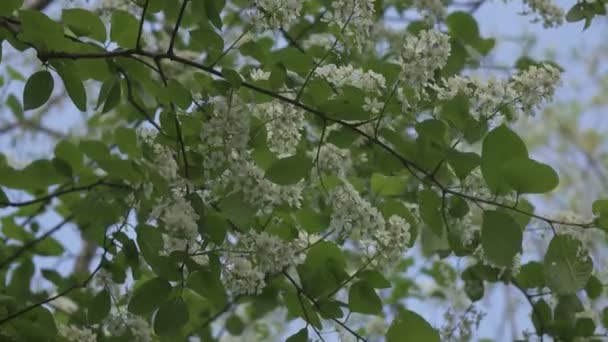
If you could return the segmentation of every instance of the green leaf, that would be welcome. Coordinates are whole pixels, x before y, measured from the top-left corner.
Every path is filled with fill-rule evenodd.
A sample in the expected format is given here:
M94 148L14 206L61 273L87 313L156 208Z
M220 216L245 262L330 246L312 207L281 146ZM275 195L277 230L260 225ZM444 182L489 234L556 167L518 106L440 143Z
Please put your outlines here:
M288 337L285 342L308 342L308 329L305 327L300 330L296 333Z
M106 42L107 35L105 26L98 15L92 12L78 8L73 9L65 9L62 13L62 19L65 25L66 25L78 36L84 36L92 38L100 42Z
M242 79L239 73L233 69L229 68L223 68L222 71L222 75L231 85L234 89L236 89L240 88L242 83Z
M599 298L602 294L604 290L604 286L598 278L594 276L591 276L585 287L585 291L590 299L594 299Z
M3 207L1 203L9 203L10 201L8 197L2 188L0 186L0 208L2 208Z
M509 188L505 181L502 166L507 162L513 159L520 158L528 158L528 152L524 142L512 131L506 125L501 125L488 133L483 142L481 161L481 170L484 178L489 188L493 193L500 194L507 192Z
M403 194L406 189L407 183L407 178L400 176L386 176L379 173L373 173L371 179L371 190L375 195L382 196L398 196Z
M249 204L244 201L242 193L235 193L221 200L219 204L221 215L233 223L241 230L245 231L249 229L255 214L256 210Z
M547 286L552 290L558 294L574 294L579 290L584 288L590 278L593 267L593 263L587 252L584 249L580 241L573 237L568 235L557 235L552 240L549 246L544 259L544 276Z
M53 91L54 83L52 75L46 69L35 73L28 79L25 85L23 93L23 109L28 110L38 108L46 103Z
M366 281L371 287L380 289L389 288L391 287L391 283L387 280L381 272L374 270L365 270L358 273L357 276L358 278Z
M179 331L179 329L187 323L189 319L189 312L186 304L181 297L176 299L173 299L166 302L160 307L154 318L154 324L153 324L155 333L161 336L173 335Z
M413 311L403 310L393 322L390 327L386 335L386 342L418 342L422 341L427 342L440 342L440 337L438 331L431 326L426 320Z
M80 78L76 73L74 69L70 64L56 63L55 67L64 84L66 91L74 104L81 111L86 111L87 103L87 98L85 89L83 84Z
M322 324L320 319L312 304L308 298L294 291L287 291L282 294L284 303L287 308L289 315L288 317L299 317L308 322L318 329L322 329Z
M552 323L552 315L550 307L545 300L541 299L534 303L533 306L532 311L530 315L534 326L538 334L547 333L547 329Z
M595 200L592 205L592 210L593 214L597 216L595 221L598 225L600 227L604 230L608 230L608 200Z
M0 15L5 16L11 16L14 11L19 9L22 5L23 4L23 0L4 0L0 1Z
M586 16L584 10L584 3L578 3L573 6L570 9L567 13L565 17L567 22L577 22L583 20Z
M274 162L270 167L266 173L265 177L274 183L281 185L289 185L297 183L308 175L313 166L311 160L306 156L302 154L296 154L296 155L280 159Z
M543 264L535 261L531 261L523 265L520 270L516 277L518 285L524 288L541 288L545 286L545 283L543 275Z
M280 49L273 52L274 60L275 63L282 63L286 68L295 72L301 75L306 75L311 69L313 65L313 61L311 56L300 51L292 47L288 47L286 48Z
M460 179L466 178L475 168L479 166L481 162L481 158L478 154L470 152L461 152L453 149L448 152L447 159L449 164L452 169Z
M341 285L344 280L349 277L345 270L346 266L346 261L341 249L332 242L322 241L312 246L308 252L304 264L298 266L298 271L304 288L307 293L312 296L319 296L328 294Z
M484 211L483 216L483 222L481 234L481 238L484 254L487 258L498 266L511 267L516 254L521 252L522 248L522 243L523 233L516 221L509 215L503 212L497 211Z
M429 189L425 189L419 193L420 215L422 219L433 232L440 238L443 234L442 205L442 199L433 191Z
M169 295L172 288L170 284L166 279L160 278L154 278L147 281L139 287L135 289L133 296L129 302L128 306L128 310L133 313L139 315L145 315L150 313L160 306Z
M225 325L226 329L231 335L236 336L240 335L243 331L245 327L245 326L242 320L236 315L231 315L226 321Z
M479 39L479 29L477 23L475 19L471 14L460 11L452 12L446 19L446 23L449 29L450 37L458 39L465 43L472 45L476 43Z
M223 285L218 275L216 275L209 271L195 271L188 277L187 286L194 291L208 300L216 310L220 310L227 302L227 296Z
M119 81L115 80L110 89L107 95L104 100L105 102L101 114L106 113L111 110L115 108L120 102L121 98L121 85ZM101 98L101 93L100 96Z
M382 313L382 302L371 285L365 281L358 281L351 286L349 290L348 301L349 299L349 307L351 311L366 314L376 315Z
M514 158L503 164L501 171L508 185L519 193L546 193L556 188L559 183L559 178L556 172L548 165L526 158Z
M107 290L104 289L95 296L91 301L87 309L89 323L93 324L100 323L110 313L111 305L111 300L110 295Z
M139 21L132 15L130 13L123 10L114 10L112 14L111 23L111 31L110 35L112 41L116 42L119 46L127 49L136 47L138 30L139 30Z

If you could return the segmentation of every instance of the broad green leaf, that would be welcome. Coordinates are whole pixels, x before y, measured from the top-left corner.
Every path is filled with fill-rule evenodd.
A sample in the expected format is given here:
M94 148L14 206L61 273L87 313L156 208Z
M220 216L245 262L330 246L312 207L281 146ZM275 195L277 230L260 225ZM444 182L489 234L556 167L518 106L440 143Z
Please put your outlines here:
M179 331L181 327L187 323L189 319L189 314L188 307L182 298L171 299L162 304L160 307L154 318L154 332L161 336L173 335Z
M38 243L34 249L34 253L38 255L45 256L59 256L63 254L64 248L62 244L52 237L48 237Z
M590 278L593 267L593 262L579 240L569 235L557 235L552 240L545 255L543 269L544 267L544 276L547 286L552 290L558 294L574 294L579 290L584 288Z
M365 281L359 281L350 286L348 298L350 311L366 314L376 315L382 313L382 302L371 285Z
M53 91L54 83L52 75L46 69L35 73L28 79L25 85L23 93L23 109L26 110L34 109L40 107L46 103Z
M42 49L55 50L63 50L68 42L64 35L64 31L62 25L48 17L47 15L40 11L32 10L21 10L19 13L19 18L21 21L21 32L18 36L19 40L32 44Z
M344 280L349 277L345 270L346 266L346 261L341 249L332 242L324 241L313 245L308 252L304 264L298 266L298 270L304 288L307 293L312 296L319 296L330 293L340 286Z
M481 157L477 154L472 152L461 152L454 149L448 152L447 160L450 166L457 176L461 179L466 178L475 168L479 166L481 161Z
M451 37L458 39L467 44L475 44L479 39L479 29L477 23L475 19L471 14L460 11L452 12L446 19L446 23L448 27L449 31Z
M288 312L288 317L299 317L308 322L318 329L322 329L322 324L320 319L315 309L309 299L303 295L298 293L294 291L285 291L282 295L284 303L287 308Z
M270 167L266 173L265 177L274 183L281 185L290 185L298 182L307 176L312 168L312 161L307 156L300 154L296 154L296 155L280 159L274 162Z
M590 299L595 299L600 297L604 291L604 286L598 278L594 276L591 276L585 287L585 291Z
M565 17L567 22L577 22L583 20L586 16L584 10L584 3L578 3L573 6L570 9L567 13Z
M546 193L556 188L559 183L559 178L556 172L549 166L527 158L516 158L510 160L503 164L501 171L508 185L519 193Z
M70 64L56 63L55 67L64 84L66 91L74 104L81 111L86 111L87 107L87 98L85 89L82 81L76 73L74 69Z
M303 328L299 330L299 331L292 335L287 338L285 342L308 342L308 330L307 328Z
M305 76L311 69L313 65L313 61L311 57L307 54L303 53L292 47L288 47L286 48L280 49L273 52L274 62L277 63L281 63L288 69Z
M221 310L225 305L227 301L227 295L219 276L207 271L197 271L190 274L187 283L188 287L209 301L216 310Z
M596 217L595 221L599 227L605 230L608 230L608 200L595 200L592 205L592 212Z
M545 286L545 281L543 275L543 264L535 261L531 261L523 265L520 270L516 277L518 285L524 288L541 288Z
M404 310L398 314L398 315L391 325L386 335L386 342L418 342L422 341L429 342L440 342L440 337L438 331L431 326L426 320L413 311Z
M375 195L382 196L397 196L402 195L406 188L407 184L407 178L400 176L386 176L379 173L373 173L371 179L371 190Z
M131 299L128 305L128 310L133 313L139 315L145 315L150 313L160 306L170 294L172 288L170 284L166 279L160 278L154 278L147 281L135 290Z
M539 333L547 333L547 329L553 322L551 308L544 299L539 299L533 306L532 311L530 315L533 324L538 334Z
M231 85L234 89L236 89L240 88L242 83L242 79L239 73L233 69L229 68L223 68L222 71L222 75Z
M391 283L387 280L381 272L374 270L365 270L358 273L357 276L360 279L365 280L368 284L374 288L382 289L391 287Z
M243 199L242 193L235 193L221 200L219 204L220 212L223 217L233 223L239 230L245 231L250 229L250 225L254 217L256 211L252 206Z
M488 133L483 142L481 161L481 170L486 183L492 192L498 194L502 194L506 192L510 189L504 178L502 166L507 162L516 158L528 158L528 152L524 142L512 131L506 125L501 125Z
M11 16L14 11L19 9L22 5L23 4L23 0L4 0L0 1L0 15L5 16Z
M105 289L100 292L93 298L89 304L87 309L89 322L92 324L100 323L110 313L111 305L111 301L110 294Z
M425 189L419 193L419 200L418 198L420 215L425 224L440 238L443 234L442 199L433 191L429 189ZM447 210L447 202L446 204L446 212Z
M481 240L485 257L497 265L505 267L511 267L516 254L521 252L522 248L522 244L523 232L515 220L509 215L503 212L497 211L484 211L483 216L483 222L481 234Z
M111 31L110 36L112 41L116 42L120 47L127 48L136 48L137 37L139 26L139 21L132 15L130 13L123 10L114 10L112 14L111 23Z
M243 331L245 327L244 322L236 315L231 315L226 321L225 325L226 329L231 335L236 336L240 335Z
M107 95L104 100L105 102L101 113L106 113L111 110L115 108L120 102L121 98L121 86L120 81L116 80L112 85ZM101 98L101 93L100 96Z
M62 19L65 25L66 25L78 36L83 36L90 37L102 43L106 41L107 35L105 26L98 15L92 12L79 8L75 8L71 9L64 9L62 13Z

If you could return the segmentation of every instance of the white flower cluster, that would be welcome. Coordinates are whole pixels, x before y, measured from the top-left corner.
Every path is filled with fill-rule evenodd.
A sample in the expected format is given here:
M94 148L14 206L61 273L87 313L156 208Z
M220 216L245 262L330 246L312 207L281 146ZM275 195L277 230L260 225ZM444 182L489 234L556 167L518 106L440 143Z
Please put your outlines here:
M386 222L382 214L359 194L349 182L345 181L343 185L336 188L331 191L327 201L333 208L330 220L330 226L339 236L357 241L364 245L367 254L375 256L374 265L388 264L397 260L400 255L406 248L410 238L410 224L403 218L393 215Z
M95 333L91 329L83 327L78 327L74 325L59 325L58 330L59 334L67 340L71 342L97 342L97 337Z
M248 153L243 156L233 153L230 157L231 168L224 171L221 177L216 184L220 188L235 192L241 191L246 202L260 208L260 213L270 214L275 207L285 204L293 208L299 208L301 203L304 186L302 182L292 185L282 186L274 183L264 177L264 171L259 167L250 159Z
M251 70L250 75L251 79L255 81L259 81L266 80L270 79L271 73L258 68Z
M253 295L254 294L260 294L266 285L264 273L255 268L247 258L241 257L235 257L237 258L232 258L224 273L224 283L227 289L236 295L243 294Z
M531 66L519 74L512 77L511 85L513 91L517 94L517 98L521 111L530 115L534 115L536 109L540 107L543 103L551 100L554 95L556 87L561 84L560 71L556 68L548 64L544 64L539 67L535 66Z
M365 71L360 68L355 68L351 65L338 66L334 64L330 64L319 67L315 71L315 76L323 79L338 87L348 85L370 92L380 93L385 87L386 82L384 76L371 70Z
M154 168L162 177L168 181L174 180L177 176L179 167L176 160L175 160L173 151L169 147L159 144L153 144L154 158Z
M332 10L322 19L332 25L334 25L342 31L346 37L353 38L357 47L361 47L369 36L370 30L374 23L374 6L375 0L336 0L331 2Z
M150 326L147 321L140 317L127 312L121 313L119 314L112 314L106 319L105 324L107 330L110 335L116 337L124 335L128 330L132 334L134 342L150 342L152 339Z
M556 27L562 25L564 20L565 14L563 9L558 6L551 0L523 0L523 3L529 7L531 12L537 15L538 17L534 19L534 22L542 21L545 28ZM522 14L529 14L527 11Z
M560 73L558 69L548 64L544 64L540 67L532 66L509 79L497 79L493 77L486 80L470 77L457 75L441 81L442 85L434 84L430 86L437 92L437 97L441 100L449 100L460 94L470 99L470 113L477 120L486 119L492 116L506 105L514 105L518 111L515 115L522 113L532 115L540 108L542 104L549 101L553 98L556 88L560 83Z
M402 81L418 93L433 79L435 71L444 67L447 62L451 49L449 41L449 36L437 30L426 30L421 32L416 36L408 35L401 51L398 62L402 69L401 76Z
M285 157L295 154L297 146L301 137L301 131L304 125L304 116L302 112L293 106L278 100L254 105L251 106L252 112L264 122L268 133L267 137L269 149L280 157Z
M432 25L444 19L447 15L447 7L442 0L414 0L412 4L414 8L415 8L419 11L423 18L428 24Z
M258 9L257 13L255 15L254 20L259 24L262 29L269 29L274 30L283 28L288 29L299 17L303 2L300 0L255 0L255 4Z
M352 170L353 164L350 149L341 149L330 143L326 143L319 148L318 153L317 168L322 172L335 175L342 177L348 174ZM309 151L310 158L316 158L317 150ZM318 172L316 168L310 171L314 176Z
M319 46L327 49L331 48L334 44L336 39L332 34L326 33L312 33L307 39L302 42L302 47L305 49L309 49L314 46Z
M485 119L493 115L495 111L508 104L512 103L516 96L508 81L508 80L491 77L486 80L464 76L456 75L442 81L442 87L434 83L431 87L436 90L438 99L443 100L449 100L459 95L464 95L470 100L470 114L477 120Z
M199 217L189 202L183 196L171 196L167 203L161 204L154 208L152 215L159 218L164 224L165 229L171 237L193 240L198 236L198 228L197 221Z
M235 150L238 153L245 153L249 139L249 116L244 114L244 108L238 104L234 103L230 106L226 103L225 98L214 98L214 104L215 110L205 122L200 133L201 143L199 151L203 157L203 165L205 179L213 179L218 173L228 167L229 157Z
M293 244L266 232L257 232L252 230L246 234L240 234L235 237L239 240L236 244L230 246L234 251L229 254L227 258L227 269L224 273L224 280L226 287L236 294L259 294L265 286L265 276L271 274L279 272L291 265L294 265L300 261L296 256L297 250Z

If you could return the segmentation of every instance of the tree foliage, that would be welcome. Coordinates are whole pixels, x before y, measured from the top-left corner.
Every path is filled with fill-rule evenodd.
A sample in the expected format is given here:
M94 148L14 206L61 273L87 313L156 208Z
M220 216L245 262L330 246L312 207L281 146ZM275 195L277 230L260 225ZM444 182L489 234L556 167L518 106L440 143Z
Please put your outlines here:
M6 104L20 124L52 108L55 97L70 99L64 110L83 112L88 134L54 135L53 153L18 167L3 154L0 162L1 243L0 248L0 340L13 341L169 341L197 337L204 341L225 340L227 335L293 341L330 340L335 331L342 340L430 341L470 339L483 317L475 306L495 283L514 288L529 305L529 331L520 335L566 341L606 336L607 309L597 310L596 304L605 301L604 281L587 245L578 238L587 230L607 230L608 204L599 198L588 211L595 215L587 219L555 218L536 210L528 194L549 194L559 185L560 176L551 166L532 158L525 142L511 124L520 117L538 114L553 97L563 69L551 61L535 61L524 55L506 76L484 75L481 66L492 53L496 40L481 35L474 13L481 2L460 3L356 0L261 0L257 1L181 0L100 1L95 7L43 1L32 5L19 0L0 1L0 40L13 57L34 59L36 66L23 73L7 65L9 79L23 84L22 93L8 96ZM450 301L448 288L466 294L461 320L440 323L411 308L411 298L431 302L410 270L415 267L438 286L434 297ZM525 1L545 28L583 20L587 28L595 16L606 14L604 1L575 4L566 14L549 1ZM67 226L75 226L85 244L72 272L41 266L40 258L62 258L71 244L56 237ZM526 241L527 233L539 226L551 234L539 259ZM415 21L403 19L410 8L420 15ZM406 26L391 25L388 18L397 15ZM59 8L58 16L44 12L46 6ZM45 217L58 218L58 224L44 224ZM45 286L34 286L39 273Z

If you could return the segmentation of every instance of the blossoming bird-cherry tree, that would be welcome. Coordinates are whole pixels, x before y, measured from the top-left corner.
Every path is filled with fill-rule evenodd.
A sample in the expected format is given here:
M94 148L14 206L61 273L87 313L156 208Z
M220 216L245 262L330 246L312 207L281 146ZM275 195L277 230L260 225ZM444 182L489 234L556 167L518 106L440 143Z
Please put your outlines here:
M478 304L497 282L516 290L525 301L528 325L517 332L519 339L561 341L604 339L608 320L602 263L592 258L581 232L608 230L608 200L599 199L581 216L551 217L536 209L528 195L549 193L559 185L559 175L550 166L534 159L511 123L523 116L542 115L542 108L553 99L563 68L553 62L523 58L506 74L491 73L481 67L492 54L495 39L481 36L474 14L483 2L372 0L226 0L39 1L7 0L0 1L0 35L6 66L5 106L19 120L50 134L32 121L48 112L80 111L87 134L52 134L52 153L19 167L4 154L0 160L0 278L0 341L211 341L459 341L471 339L480 325L489 324ZM524 12L542 30L583 20L585 28L606 12L603 0L577 2L567 12L549 0L523 0ZM61 267L44 267L40 257L63 259L71 242L58 237L66 226L76 227L84 246L72 273ZM457 309L438 319L412 309L409 299L430 302L436 296ZM526 244L527 232L534 225L550 232L542 251ZM415 268L438 284L436 294L424 296ZM16 68L15 59L29 61L26 67ZM58 109L55 102L65 98L71 101ZM14 82L22 83L16 96Z

